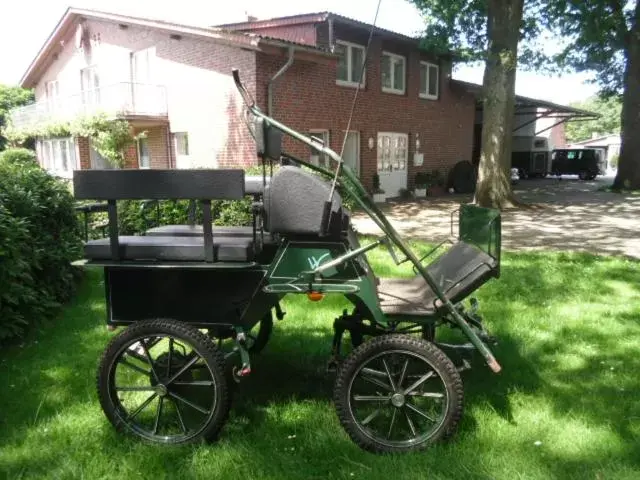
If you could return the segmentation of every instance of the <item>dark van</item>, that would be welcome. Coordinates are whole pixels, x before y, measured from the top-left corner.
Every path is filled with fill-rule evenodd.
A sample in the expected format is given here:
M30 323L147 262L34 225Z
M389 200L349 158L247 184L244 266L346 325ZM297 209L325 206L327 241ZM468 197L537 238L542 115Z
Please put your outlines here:
M597 175L602 175L605 173L601 153L595 149L555 149L552 151L551 168L552 175L559 176L564 174L571 175L578 175L581 180L591 180L595 179Z

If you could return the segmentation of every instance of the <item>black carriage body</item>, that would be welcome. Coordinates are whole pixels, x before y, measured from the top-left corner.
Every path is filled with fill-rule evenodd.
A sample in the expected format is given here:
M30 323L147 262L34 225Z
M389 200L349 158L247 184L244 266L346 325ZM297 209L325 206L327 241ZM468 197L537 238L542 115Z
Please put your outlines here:
M278 301L278 295L263 293L259 287L265 276L266 270L260 268L240 269L184 268L178 266L167 268L131 266L104 266L105 288L108 324L115 326L127 325L143 319L156 318L170 318L204 328L209 328L215 325L239 325L247 329L253 327ZM252 315L244 315L251 303Z

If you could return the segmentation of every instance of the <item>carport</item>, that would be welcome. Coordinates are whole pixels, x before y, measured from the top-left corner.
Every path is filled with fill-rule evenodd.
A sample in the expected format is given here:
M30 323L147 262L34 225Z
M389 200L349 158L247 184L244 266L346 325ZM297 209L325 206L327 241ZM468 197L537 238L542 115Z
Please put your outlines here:
M595 119L600 116L596 113L539 99L516 95L513 136L529 136L533 137L542 135L552 137L559 126L568 121L581 121ZM452 80L452 84L462 88L476 97L476 110L474 130L472 161L476 165L479 161L481 142L481 135L483 120L482 85L458 80ZM558 142L558 146L565 146L564 135L558 134L563 138Z

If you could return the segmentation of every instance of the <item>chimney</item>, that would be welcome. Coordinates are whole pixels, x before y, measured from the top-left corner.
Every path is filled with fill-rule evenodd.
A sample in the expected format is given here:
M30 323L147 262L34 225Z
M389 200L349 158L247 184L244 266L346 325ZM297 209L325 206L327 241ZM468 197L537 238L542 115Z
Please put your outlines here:
M254 22L258 21L258 17L251 15L247 14L247 22Z

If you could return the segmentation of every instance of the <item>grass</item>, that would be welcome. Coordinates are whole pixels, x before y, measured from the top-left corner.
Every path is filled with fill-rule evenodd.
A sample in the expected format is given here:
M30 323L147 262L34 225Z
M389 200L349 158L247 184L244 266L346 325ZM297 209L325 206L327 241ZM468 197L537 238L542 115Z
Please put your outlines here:
M341 298L328 298L315 305L300 297L286 300L286 320L276 324L273 339L253 365L255 371L239 388L229 420L218 443L198 446L166 447L147 445L115 433L104 417L96 399L94 377L98 358L111 334L104 327L105 310L100 272L91 272L78 295L55 324L45 325L23 344L0 352L0 478L101 478L314 479L388 479L640 479L640 361L640 264L629 260L563 253L521 253L504 255L502 277L484 286L477 294L489 329L501 339L494 351L504 370L495 376L479 360L464 374L466 402L465 413L457 436L422 453L390 457L375 456L359 450L340 429L331 401L332 377L323 373L330 346L332 320L345 305ZM410 270L392 266L383 252L374 250L370 256L375 268L387 275L406 275Z

